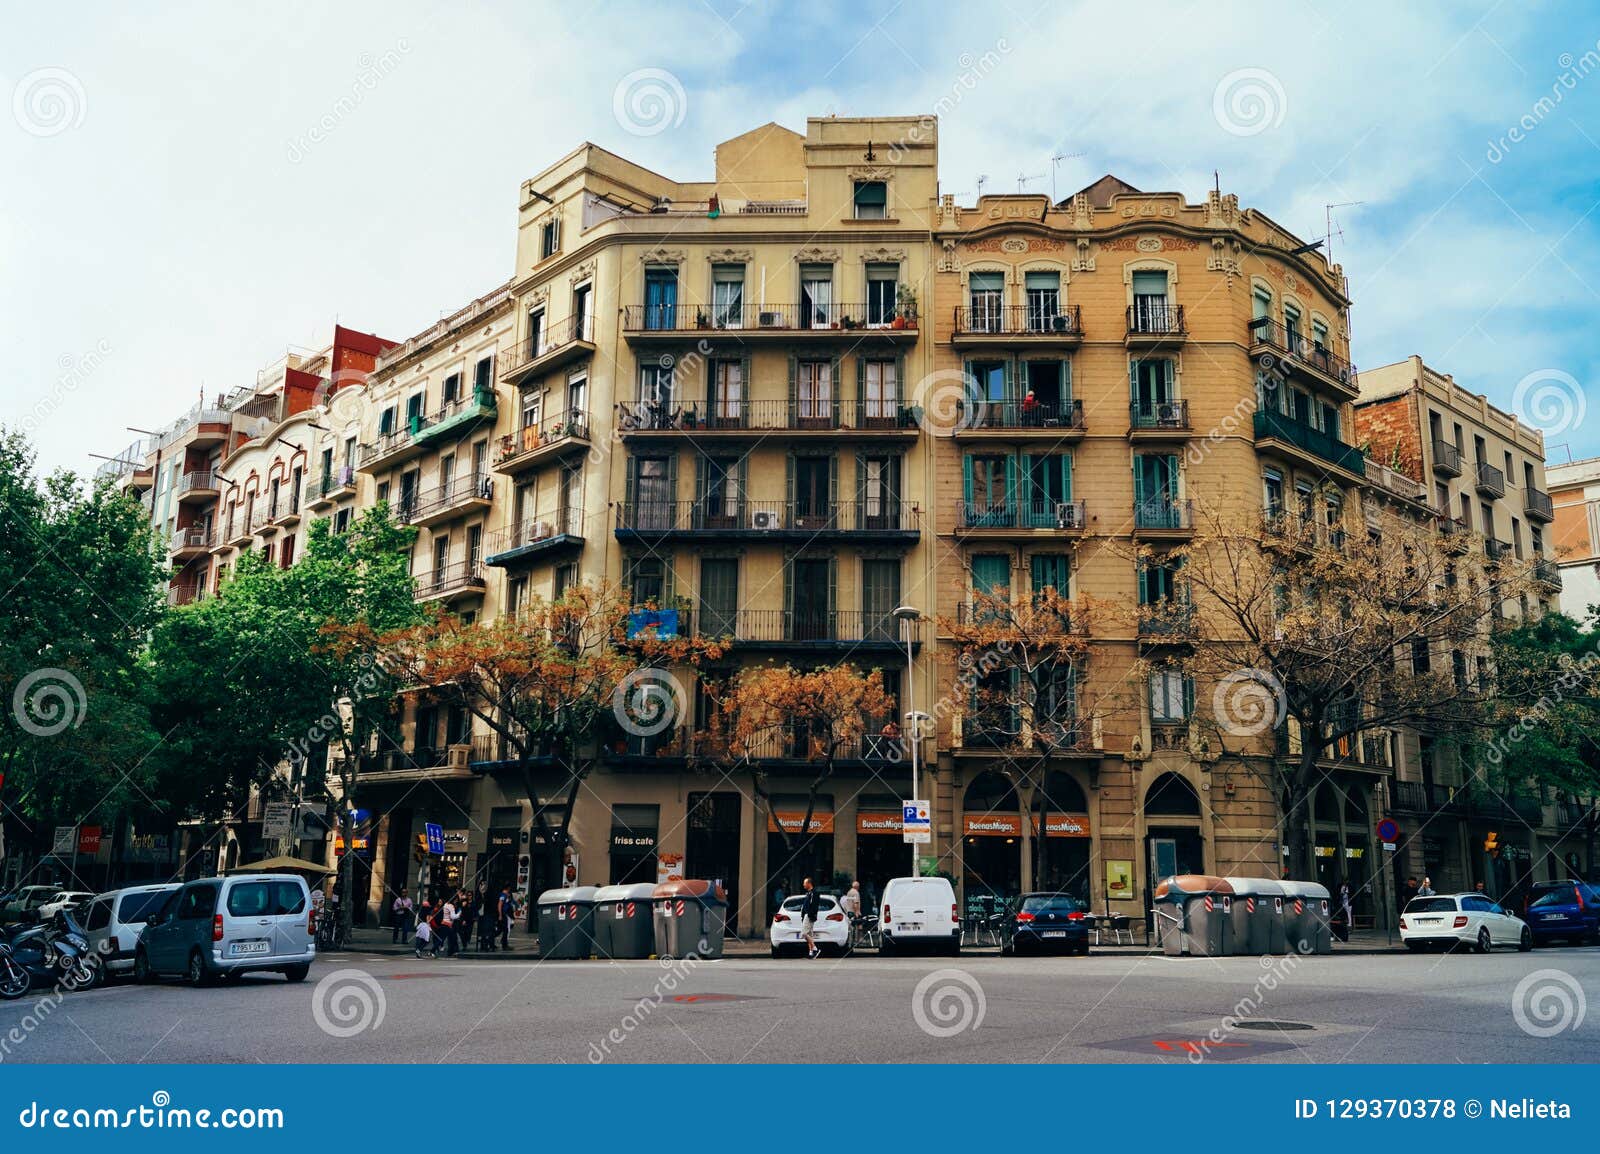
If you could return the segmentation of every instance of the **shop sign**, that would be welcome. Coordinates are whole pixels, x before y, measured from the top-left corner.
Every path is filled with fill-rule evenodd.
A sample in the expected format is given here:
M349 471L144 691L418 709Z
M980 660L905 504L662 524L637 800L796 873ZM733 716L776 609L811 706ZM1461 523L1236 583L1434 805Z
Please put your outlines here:
M627 832L613 831L610 844L613 850L650 850L655 847L656 839L654 835L635 832Z
M805 811L769 811L768 832L778 832L780 828L786 833L800 833L805 820ZM814 834L832 834L834 830L834 816L832 812L812 814L809 833Z
M658 879L658 885L673 881L683 880L684 854L663 852L657 855Z
M100 826L85 826L80 828L77 841L77 853L85 855L93 855L99 853L102 831Z
M900 835L904 827L900 812L857 812L857 833L869 835Z
M1132 900L1134 896L1133 887L1133 862L1129 860L1106 860L1106 889L1108 898L1112 900Z
M1091 833L1089 817L1084 815L1050 813L1046 820L1046 836L1055 837L1090 837ZM1038 816L1033 818L1033 829L1036 836L1038 832Z
M1021 818L1016 815L991 815L967 815L964 819L964 833L969 836L990 836L1019 837L1021 833Z

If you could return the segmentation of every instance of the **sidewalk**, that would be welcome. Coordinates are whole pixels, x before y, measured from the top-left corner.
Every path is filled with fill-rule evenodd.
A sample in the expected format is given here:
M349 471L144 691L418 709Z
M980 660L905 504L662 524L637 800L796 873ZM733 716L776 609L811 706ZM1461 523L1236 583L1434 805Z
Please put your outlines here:
M469 961L531 962L539 960L538 941L523 928L511 935L511 951L482 952L475 950L461 951L454 960ZM392 930L356 927L352 932L352 943L346 952L388 956L410 956L413 952L410 942L400 944L392 943ZM1405 952L1397 933L1391 943L1383 931L1355 931L1348 943L1334 941L1334 955L1360 956ZM728 957L766 957L770 951L768 942L764 937L759 939L743 938L726 940L723 954ZM1135 945L1093 945L1090 953L1097 956L1159 956L1161 950L1137 940ZM998 947L985 945L966 947L964 954L974 956L999 955Z

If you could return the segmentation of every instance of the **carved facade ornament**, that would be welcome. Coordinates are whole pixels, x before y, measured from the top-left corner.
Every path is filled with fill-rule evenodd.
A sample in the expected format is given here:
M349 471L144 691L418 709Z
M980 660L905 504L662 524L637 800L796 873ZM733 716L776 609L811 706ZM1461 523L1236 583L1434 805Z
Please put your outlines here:
M1028 239L1010 236L1001 241L1000 250L1007 253L1019 254L1028 252L1030 247Z
M525 303L533 305L545 304L548 300L550 295L550 284L546 282L533 288L525 299Z
M941 197L938 211L939 219L938 228L959 228L961 212L955 201L955 194L945 194Z
M863 250L860 254L860 260L864 263L893 263L902 264L906 262L908 258L907 250L900 248L893 249L881 246L874 249Z
M747 264L752 261L753 255L750 249L725 248L725 249L707 251L706 259L713 264Z
M653 249L643 252L641 260L648 265L681 265L686 259L684 251L675 249Z
M1091 241L1086 237L1079 237L1076 242L1076 253L1071 265L1072 270L1078 272L1095 271L1096 265L1092 252Z
M1136 239L1135 246L1136 251L1143 253L1150 253L1161 252L1164 248L1162 238L1155 236L1144 236Z
M945 239L942 243L942 252L938 262L938 272L959 272L961 268L957 243L954 239Z
M847 169L847 177L856 181L887 181L892 177L893 169L886 167L856 167Z
M1121 215L1125 218L1146 218L1159 216L1166 218L1174 218L1177 214L1177 206L1171 202L1159 203L1146 201L1142 203L1125 205L1121 208Z
M1239 206L1238 197L1233 194L1222 194L1214 189L1207 194L1207 226L1215 228L1236 228L1238 224Z
M1242 246L1237 238L1214 237L1211 243L1212 252L1207 261L1208 271L1222 272L1231 278L1241 273L1240 257L1242 252Z
M797 263L834 264L838 262L840 258L839 249L815 247L798 250L794 258Z
M596 261L590 260L579 265L572 269L569 275L569 283L577 285L593 277L597 266Z
M1071 209L1074 219L1073 224L1075 228L1087 230L1092 227L1093 205L1089 195L1080 192L1074 195L1072 200Z

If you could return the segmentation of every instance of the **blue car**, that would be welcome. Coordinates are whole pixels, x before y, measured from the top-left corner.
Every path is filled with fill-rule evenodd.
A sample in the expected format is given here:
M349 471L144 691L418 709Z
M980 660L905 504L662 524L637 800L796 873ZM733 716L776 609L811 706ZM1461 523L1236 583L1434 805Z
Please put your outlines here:
M1532 930L1537 944L1544 944L1559 940L1567 940L1576 945L1593 944L1600 936L1600 889L1582 881L1540 883L1534 887L1524 918Z
M1014 898L1002 927L1002 949L1006 954L1020 954L1046 951L1085 954L1089 952L1089 922L1085 915L1089 908L1085 902L1068 894L1045 892L1030 892Z

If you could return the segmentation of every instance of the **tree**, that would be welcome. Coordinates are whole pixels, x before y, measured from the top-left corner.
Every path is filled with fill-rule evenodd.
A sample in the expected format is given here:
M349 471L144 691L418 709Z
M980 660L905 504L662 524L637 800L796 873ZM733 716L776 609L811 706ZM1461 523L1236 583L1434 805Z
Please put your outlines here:
M465 623L449 614L389 633L380 640L382 667L421 697L466 711L497 739L501 757L518 776L530 802L550 877L559 876L560 857L570 842L570 822L580 787L599 760L602 733L616 730L651 738L685 719L688 694L670 667L694 666L722 655L723 642L665 633L653 617L640 617L613 585L583 583L570 588L556 601L534 598L520 610L488 622ZM565 800L554 823L541 797L554 793Z
M730 766L742 765L750 771L753 791L772 809L772 799L763 766L769 759L797 756L812 766L805 815L793 836L780 820L775 826L791 861L803 854L813 840L812 824L819 791L833 775L841 756L860 748L869 726L893 725L894 701L884 687L882 671L862 671L853 665L844 664L797 671L793 666L749 666L712 691L718 694L715 736Z
M1213 731L1224 752L1264 754L1274 768L1269 778L1279 806L1291 873L1311 877L1309 800L1321 776L1316 764L1361 739L1363 731L1407 727L1446 733L1470 733L1490 723L1495 692L1487 644L1502 604L1531 588L1531 565L1509 560L1489 562L1481 538L1442 533L1431 520L1387 515L1377 531L1351 534L1332 522L1318 525L1309 514L1226 519L1203 511L1203 528L1191 542L1165 555L1164 562L1177 565L1193 606L1193 644L1149 668L1171 670L1213 687L1211 717L1196 709L1195 722ZM1243 742L1228 751L1229 737Z
M33 452L22 434L0 430L0 587L6 591L6 627L0 631L0 683L6 687L0 710L0 795L12 829L41 850L52 824L79 824L101 814L106 825L149 803L150 753L159 742L151 727L138 656L159 609L163 568L155 558L155 544L137 504L104 483L88 487L67 471L41 481L35 476Z

